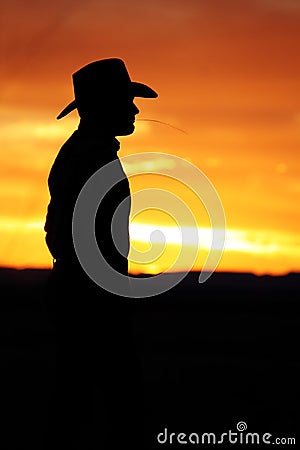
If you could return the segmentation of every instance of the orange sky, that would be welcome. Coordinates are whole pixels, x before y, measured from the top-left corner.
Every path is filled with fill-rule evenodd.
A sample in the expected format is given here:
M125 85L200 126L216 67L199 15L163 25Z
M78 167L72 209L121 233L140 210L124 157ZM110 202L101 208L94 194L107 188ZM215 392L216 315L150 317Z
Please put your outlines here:
M54 117L73 97L71 73L92 60L115 56L124 59L133 80L150 84L160 94L157 100L135 99L140 111L139 117L157 120L173 125L179 129L153 122L137 122L134 135L121 138L120 156L141 152L159 152L168 153L187 159L200 168L210 178L222 201L227 221L227 237L225 249L218 270L250 271L256 273L283 273L300 270L300 234L299 230L300 168L300 4L298 0L153 0L149 2L134 0L92 0L80 1L5 0L1 2L0 31L1 47L0 128L1 155L0 198L0 264L16 267L51 266L51 259L44 242L43 223L48 202L47 177L52 162L60 146L77 126L78 118L76 111L58 122ZM132 225L132 243L143 250L148 231L144 224L152 222L158 226L171 225L163 217L139 216L138 227ZM147 268L145 264L132 265L132 270L162 270L178 251L178 245L171 237L164 257ZM208 221L197 202L192 199L190 206L196 214L201 235L206 236ZM133 189L143 189L145 179L132 180ZM204 257L201 252L195 268L200 268ZM162 231L172 236L172 227Z

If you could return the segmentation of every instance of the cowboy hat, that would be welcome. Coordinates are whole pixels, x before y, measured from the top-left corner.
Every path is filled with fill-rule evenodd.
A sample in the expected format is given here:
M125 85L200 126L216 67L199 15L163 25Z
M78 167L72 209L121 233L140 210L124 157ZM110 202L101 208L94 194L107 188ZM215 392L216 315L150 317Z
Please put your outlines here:
M118 58L110 58L92 62L81 68L72 75L75 99L64 108L56 118L61 119L72 111L77 108L79 112L87 110L103 101L128 95L135 97L154 98L158 97L157 93L147 85L137 82L131 81L130 77L125 65L124 61Z

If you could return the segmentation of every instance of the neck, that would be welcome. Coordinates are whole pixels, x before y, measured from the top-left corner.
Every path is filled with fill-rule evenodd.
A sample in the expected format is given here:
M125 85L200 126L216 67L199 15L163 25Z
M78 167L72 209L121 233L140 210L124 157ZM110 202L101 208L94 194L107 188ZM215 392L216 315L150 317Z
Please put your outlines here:
M112 131L108 127L103 124L82 118L81 119L78 127L78 131L82 134L89 136L87 137L103 138L110 139L114 139L115 137Z

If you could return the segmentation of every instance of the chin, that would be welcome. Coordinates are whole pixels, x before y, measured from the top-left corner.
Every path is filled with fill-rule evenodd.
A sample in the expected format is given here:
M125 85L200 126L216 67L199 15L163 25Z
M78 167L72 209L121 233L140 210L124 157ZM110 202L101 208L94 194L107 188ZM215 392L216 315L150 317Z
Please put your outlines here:
M115 135L120 136L124 136L129 135L133 133L135 129L135 125L133 124L130 125L121 129L121 127L118 131L117 129L117 134Z

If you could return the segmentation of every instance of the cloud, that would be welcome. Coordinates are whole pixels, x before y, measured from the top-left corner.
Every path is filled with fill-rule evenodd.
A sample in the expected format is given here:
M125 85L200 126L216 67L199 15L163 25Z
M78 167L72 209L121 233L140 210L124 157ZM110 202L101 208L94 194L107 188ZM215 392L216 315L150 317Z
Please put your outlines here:
M292 12L290 13L300 12L300 4L299 0L257 0L257 3L264 5L272 9L284 12Z
M152 159L146 159L144 156L143 160L132 163L124 162L123 165L127 175L129 176L133 174L139 173L143 173L147 172L154 173L160 170L167 169L171 170L175 168L176 164L174 161L167 158L161 158L158 160L153 161Z

